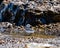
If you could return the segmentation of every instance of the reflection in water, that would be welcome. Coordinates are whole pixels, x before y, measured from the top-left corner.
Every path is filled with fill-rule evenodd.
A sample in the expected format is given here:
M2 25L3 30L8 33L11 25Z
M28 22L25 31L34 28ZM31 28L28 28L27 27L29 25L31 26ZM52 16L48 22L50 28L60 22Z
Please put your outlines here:
M48 19L45 17L49 15L46 15L46 13L43 15L42 16L44 17L40 17L40 15L35 15L34 13L30 12L29 13L27 7L28 5L27 4L25 5L20 6L16 5L12 4L14 3L10 3L6 5L5 4L1 4L0 7L1 5L0 12L0 21L7 22L16 23L16 25L20 25L33 24L34 22L40 22L44 24L48 22L46 20ZM45 12L41 13L43 14L43 13ZM51 20L50 18L49 20ZM21 9L21 7L22 7L22 8ZM38 18L38 16L39 16L39 17ZM37 23L35 23L35 24L36 24Z

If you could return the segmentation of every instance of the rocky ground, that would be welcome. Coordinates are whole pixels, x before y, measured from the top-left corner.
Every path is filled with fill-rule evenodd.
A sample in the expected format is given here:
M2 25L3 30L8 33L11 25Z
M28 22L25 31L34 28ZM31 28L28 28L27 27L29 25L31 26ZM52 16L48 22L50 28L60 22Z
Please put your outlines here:
M24 26L14 26L14 25L8 22L2 22L0 23L0 48L37 48L38 47L38 48L60 48L60 37L59 36L60 31L59 31L59 25L60 23L53 24L53 23L48 25L46 23L45 25L40 25L40 26L33 27L33 26L31 28L33 28L35 31L34 33L31 34L27 33L24 30L26 28ZM25 25L28 26L28 25ZM55 30L55 29L57 29ZM56 31L56 30L58 30ZM41 36L41 35L43 35ZM54 36L52 37L52 36ZM43 44L45 44L43 45ZM53 29L53 30L52 30ZM9 30L10 30L10 31ZM49 32L50 31L50 32ZM56 31L56 32L55 31ZM57 31L58 31L58 32ZM43 37L42 37L43 36ZM51 36L51 37L50 36Z
M15 34L18 33L22 35L29 35L30 34L31 35L31 34L42 34L42 35L55 35L55 36L60 36L60 23L51 23L51 24L44 24L44 25L41 25L41 24L35 26L32 26L33 25L27 24L26 26L17 26L15 24L12 24L8 22L2 22L0 23L0 32L5 33L5 32L8 33L8 34L15 33ZM26 29L28 29L28 31L30 31L31 33L27 32L27 30ZM31 31L31 30L33 30ZM32 32L33 31L33 32Z
M0 48L60 48L60 0L2 0L0 3Z
M42 38L30 37L24 37L22 36L19 38L14 37L10 35L4 35L0 34L0 48L38 48L36 47L41 48L60 48L60 37L52 38L48 38L50 39L46 38L46 39ZM43 46L43 44L44 44L44 45Z

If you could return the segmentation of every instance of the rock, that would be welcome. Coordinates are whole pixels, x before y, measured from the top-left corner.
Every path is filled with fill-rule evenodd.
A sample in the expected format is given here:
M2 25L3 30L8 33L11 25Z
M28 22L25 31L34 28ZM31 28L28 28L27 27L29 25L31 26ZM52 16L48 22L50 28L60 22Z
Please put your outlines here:
M57 48L53 46L55 45L48 44L38 43L37 43L28 43L27 46L27 48Z
M60 29L59 23L57 24L58 23L54 24L55 23L51 24L50 24L45 27L45 34L50 35L59 35L60 34L59 31L60 33L59 27Z
M0 25L0 32L9 32L13 31L13 24L12 24L8 22L1 22Z
M12 24L7 22L7 27L11 27L12 29L13 25Z
M56 21L60 22L60 15L55 15L57 16L53 17L53 19L56 23Z
M0 32L4 32L6 29L5 30L2 26L0 29Z
M0 40L0 44L2 44L6 42L4 40Z

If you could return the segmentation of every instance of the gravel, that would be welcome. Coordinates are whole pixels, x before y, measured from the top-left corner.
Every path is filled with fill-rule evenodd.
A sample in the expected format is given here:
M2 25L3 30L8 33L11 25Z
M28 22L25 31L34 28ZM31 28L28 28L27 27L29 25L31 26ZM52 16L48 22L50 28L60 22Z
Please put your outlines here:
M30 48L34 48L35 45L35 48L37 47L41 47L41 48L45 47L58 48L60 47L60 37L52 38L47 39L41 38L34 38L36 37L28 38L21 37L19 38L14 38L10 35L11 36L7 35L1 35L0 37L1 45L0 43L0 48L24 48L25 47ZM5 41L4 42L3 44L1 40ZM43 44L44 44L44 45L43 46Z

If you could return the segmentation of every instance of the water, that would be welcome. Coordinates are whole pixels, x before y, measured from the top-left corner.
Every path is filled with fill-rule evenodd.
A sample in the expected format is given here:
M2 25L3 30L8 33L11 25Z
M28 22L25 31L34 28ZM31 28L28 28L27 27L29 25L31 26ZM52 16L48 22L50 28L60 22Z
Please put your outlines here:
M4 3L4 7L3 5L2 8L0 10L0 22L2 22L3 20L3 22L7 21L13 23L16 23L16 25L21 25L32 24L34 22L38 21L44 24L46 23L46 19L42 18L39 18L35 17L36 15L32 13L29 13L27 7L28 6L27 3L23 5L22 4L23 8L22 10L21 7L22 6L15 5L12 3L10 3L6 5ZM9 14L5 12L8 11L9 13ZM2 5L1 3L0 7ZM5 14L4 15L4 13L5 13ZM44 15L43 14L43 16L44 16ZM7 16L8 16L8 17L7 18ZM36 18L37 18L37 19L36 20ZM9 20L10 21L8 21L8 20Z
M1 4L3 0L0 0L0 4Z

